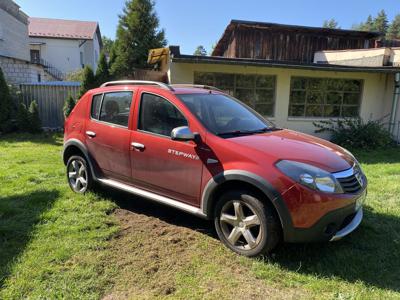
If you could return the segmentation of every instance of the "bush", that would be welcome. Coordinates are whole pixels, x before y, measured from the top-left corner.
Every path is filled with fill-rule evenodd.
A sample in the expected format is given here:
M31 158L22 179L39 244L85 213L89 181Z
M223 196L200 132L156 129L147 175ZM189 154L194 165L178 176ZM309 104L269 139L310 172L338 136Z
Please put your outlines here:
M78 82L82 82L84 78L84 68L74 71L71 72L66 75L66 81Z
M69 116L76 104L75 100L74 99L70 94L65 101L64 104L63 109L64 117L67 118Z
M331 133L331 141L346 148L355 149L355 148L368 150L391 147L395 144L390 133L384 126L381 120L364 122L361 118L348 118L350 119L331 120L315 122L313 124L318 128L315 133L327 132Z
M28 118L30 127L29 130L30 133L38 133L42 132L42 124L40 119L39 114L38 106L36 101L32 101L30 105L29 110Z
M16 121L17 129L22 132L28 132L30 129L30 123L29 112L24 103L20 102L18 106L17 116L16 117Z
M84 74L79 95L79 99L81 97L89 90L97 87L97 82L95 76L91 67L89 66L85 66L84 70Z
M96 79L97 85L101 86L100 85L110 80L109 66L108 65L106 57L104 51L102 51L100 55L100 59L99 60L97 69L95 77Z
M0 132L9 132L11 127L13 107L12 97L11 97L9 88L6 82L2 71L0 67Z

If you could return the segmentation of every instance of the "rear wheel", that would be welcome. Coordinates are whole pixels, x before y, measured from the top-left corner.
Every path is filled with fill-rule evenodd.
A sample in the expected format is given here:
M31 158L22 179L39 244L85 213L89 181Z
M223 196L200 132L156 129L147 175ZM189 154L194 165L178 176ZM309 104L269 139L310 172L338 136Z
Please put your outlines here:
M231 191L222 195L216 206L215 216L214 221L217 233L221 241L229 248L239 254L251 257L266 254L273 250L280 241L280 224L273 209L270 204L260 200L256 194L246 191Z
M68 159L67 165L67 177L69 185L72 190L77 193L83 194L92 187L93 183L92 177L86 161L83 157L79 156L73 156Z

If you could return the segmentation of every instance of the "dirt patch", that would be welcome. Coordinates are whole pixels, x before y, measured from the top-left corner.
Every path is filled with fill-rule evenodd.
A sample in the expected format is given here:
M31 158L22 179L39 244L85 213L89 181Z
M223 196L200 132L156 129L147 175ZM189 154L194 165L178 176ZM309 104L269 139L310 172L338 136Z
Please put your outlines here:
M153 203L147 204L137 203L127 209L117 209L114 214L120 223L121 230L112 242L111 263L115 269L114 288L104 299L108 300L121 299L177 298L181 299L194 298L211 298L230 299L233 295L240 299L290 298L292 296L297 299L302 295L296 290L280 290L267 286L265 282L256 278L250 269L249 264L244 263L245 259L224 248L214 236L211 223L172 209Z

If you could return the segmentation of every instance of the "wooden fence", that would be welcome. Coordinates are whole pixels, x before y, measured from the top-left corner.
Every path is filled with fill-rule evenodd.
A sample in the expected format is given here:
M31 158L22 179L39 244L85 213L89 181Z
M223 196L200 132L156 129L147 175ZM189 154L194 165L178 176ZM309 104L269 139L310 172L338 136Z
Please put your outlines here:
M30 103L34 100L38 103L39 113L43 127L49 129L55 129L62 128L64 123L63 108L65 99L70 95L76 99L78 95L80 87L80 83L72 82L54 82L50 83L21 84L20 87L24 103L29 107Z

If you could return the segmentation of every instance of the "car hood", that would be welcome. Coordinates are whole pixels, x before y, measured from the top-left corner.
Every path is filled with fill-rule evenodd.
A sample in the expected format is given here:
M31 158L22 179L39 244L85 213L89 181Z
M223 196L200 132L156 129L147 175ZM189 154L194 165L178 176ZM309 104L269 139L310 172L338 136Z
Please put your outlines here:
M313 136L289 130L278 130L261 134L243 136L230 139L230 141L245 148L250 148L277 160L292 160L310 164L330 172L339 172L351 168L354 164L354 158L340 147L330 142Z

